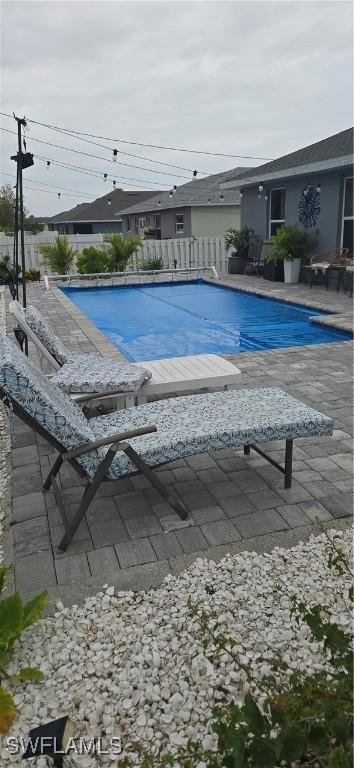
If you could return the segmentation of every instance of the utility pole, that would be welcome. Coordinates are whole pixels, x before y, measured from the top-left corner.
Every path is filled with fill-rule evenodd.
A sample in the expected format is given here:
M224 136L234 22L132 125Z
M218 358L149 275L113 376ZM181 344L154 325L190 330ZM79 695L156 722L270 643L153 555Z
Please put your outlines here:
M25 275L26 271L25 246L24 233L24 215L23 192L23 169L34 165L32 154L22 150L22 144L23 140L22 133L22 128L26 126L26 122L25 118L19 118L14 115L17 125L18 149L17 154L10 157L17 163L16 192L15 225L14 242L14 260L16 287L16 297L18 300L19 290L18 292L19 244L19 232L20 234L21 262L22 303L24 308L26 307L26 279ZM18 329L17 338L22 347L24 344L26 355L28 352L28 344L27 337ZM25 141L24 144L26 150Z

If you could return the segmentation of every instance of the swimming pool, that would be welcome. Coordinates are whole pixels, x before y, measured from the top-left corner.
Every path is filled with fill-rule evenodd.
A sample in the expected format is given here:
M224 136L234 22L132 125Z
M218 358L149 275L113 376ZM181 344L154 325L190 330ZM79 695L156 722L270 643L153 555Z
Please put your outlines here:
M62 287L61 289L106 337L132 362L207 353L231 354L276 348L348 340L352 335L310 322L309 317L326 313L292 304L257 296L232 289L211 285L201 280L191 282L148 284L138 286L86 288Z

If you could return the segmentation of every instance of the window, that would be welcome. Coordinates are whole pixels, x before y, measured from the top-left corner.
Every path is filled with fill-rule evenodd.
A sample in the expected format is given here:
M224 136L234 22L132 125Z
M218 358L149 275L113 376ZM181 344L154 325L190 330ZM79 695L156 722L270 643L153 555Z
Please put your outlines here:
M341 247L349 249L349 253L353 255L353 233L354 223L353 200L353 178L346 178L344 182L343 216L342 227L342 240Z
M128 218L126 220L127 231L130 232L131 230L131 220L132 219Z
M269 236L271 237L275 235L278 229L285 224L285 189L278 189L274 190L271 190L270 201L269 228Z
M176 233L183 234L184 232L184 215L182 214L176 214Z
M158 213L158 215L154 215L154 228L156 229L160 229L161 227L161 217Z

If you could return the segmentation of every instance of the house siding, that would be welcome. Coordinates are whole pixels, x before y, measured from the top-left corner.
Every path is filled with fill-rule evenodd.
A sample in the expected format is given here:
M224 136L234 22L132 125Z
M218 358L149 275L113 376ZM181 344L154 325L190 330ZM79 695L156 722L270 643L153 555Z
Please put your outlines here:
M217 208L202 206L193 206L191 210L191 234L200 237L223 237L227 228L231 227L240 228L240 205L233 206L217 206Z
M321 184L320 201L321 209L316 224L307 231L314 234L318 229L316 252L323 252L341 245L343 196L344 186L344 178L353 175L353 168L349 166L336 171L321 172L284 179L279 179L268 185L265 177L263 195L258 199L258 185L244 188L241 209L241 225L253 228L258 236L262 239L269 239L270 190L285 188L285 224L300 224L298 207L301 193L306 185L311 183L313 187ZM263 198L266 190L269 196L267 201Z

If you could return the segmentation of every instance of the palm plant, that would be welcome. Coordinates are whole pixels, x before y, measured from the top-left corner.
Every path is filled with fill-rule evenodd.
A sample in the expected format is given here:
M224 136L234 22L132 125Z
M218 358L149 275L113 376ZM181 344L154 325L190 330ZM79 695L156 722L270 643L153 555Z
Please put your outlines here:
M46 263L53 272L60 274L67 274L76 256L77 252L71 247L67 236L62 236L58 235L53 244L41 244L39 247L39 251Z
M112 259L113 264L115 271L124 271L128 262L132 255L138 251L142 244L142 242L138 236L134 235L129 235L124 238L122 234L118 233L104 235L104 242L109 245L108 252Z

